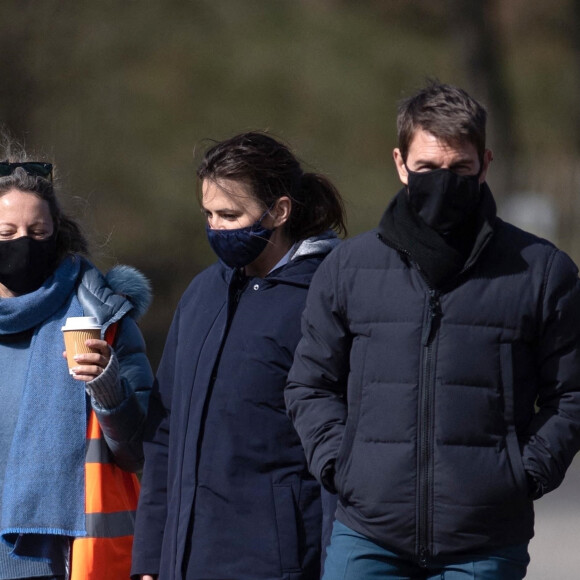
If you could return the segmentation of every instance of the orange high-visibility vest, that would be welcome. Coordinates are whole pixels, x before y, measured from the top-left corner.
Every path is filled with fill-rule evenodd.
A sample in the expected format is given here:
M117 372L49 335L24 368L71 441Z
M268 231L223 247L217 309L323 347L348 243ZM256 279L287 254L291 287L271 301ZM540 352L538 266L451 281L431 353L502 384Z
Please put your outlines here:
M131 557L135 516L139 491L139 482L136 475L122 470L114 464L111 453L103 437L95 412L91 409L87 430L87 448L85 462L85 511L87 536L75 538L72 544L70 570L70 580L126 580L130 577ZM115 323L106 336L107 342L112 345L117 327Z

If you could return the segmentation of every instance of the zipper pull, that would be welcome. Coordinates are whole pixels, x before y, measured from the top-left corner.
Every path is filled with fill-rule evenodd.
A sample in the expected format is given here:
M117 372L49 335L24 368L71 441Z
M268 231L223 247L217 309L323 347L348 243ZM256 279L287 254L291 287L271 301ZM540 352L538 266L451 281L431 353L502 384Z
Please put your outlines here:
M433 332L436 328L436 324L442 316L442 311L438 292L434 290L430 290L429 307L429 319L427 325L425 326L422 338L422 342L423 346L427 346L431 340Z

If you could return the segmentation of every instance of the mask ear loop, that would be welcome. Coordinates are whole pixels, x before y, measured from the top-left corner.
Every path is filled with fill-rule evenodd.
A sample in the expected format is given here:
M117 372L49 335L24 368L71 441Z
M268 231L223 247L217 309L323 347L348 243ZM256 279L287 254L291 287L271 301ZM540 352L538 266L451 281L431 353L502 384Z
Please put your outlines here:
M266 209L259 219L255 223L259 224L261 226L263 219L269 214L274 220L275 216L270 213L276 204L278 200L277 200L273 202L271 206ZM273 230L277 229L275 226L274 228L270 228Z
M259 234L255 234L253 228L257 225L262 227L262 221L269 213L271 217L275 219L275 217L270 213L276 204L278 200L276 200L271 206L267 208L261 216L253 225L251 230L250 230L252 235L256 235L260 238ZM274 227L272 228L263 228L268 229L274 232L278 227ZM272 240L268 237L267 244L272 244Z

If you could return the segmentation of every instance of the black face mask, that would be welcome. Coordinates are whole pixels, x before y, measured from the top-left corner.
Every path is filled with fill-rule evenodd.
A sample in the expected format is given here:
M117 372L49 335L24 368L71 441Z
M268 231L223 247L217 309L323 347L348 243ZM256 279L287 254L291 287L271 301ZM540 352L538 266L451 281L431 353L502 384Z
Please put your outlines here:
M462 225L476 210L481 198L480 190L479 175L463 176L447 169L440 169L424 172L416 172L408 170L408 193L411 206L427 225L440 233L447 233Z
M45 240L36 240L26 236L11 240L0 241L0 283L16 294L25 294L38 289L42 284L53 272L56 260L56 240L54 235Z

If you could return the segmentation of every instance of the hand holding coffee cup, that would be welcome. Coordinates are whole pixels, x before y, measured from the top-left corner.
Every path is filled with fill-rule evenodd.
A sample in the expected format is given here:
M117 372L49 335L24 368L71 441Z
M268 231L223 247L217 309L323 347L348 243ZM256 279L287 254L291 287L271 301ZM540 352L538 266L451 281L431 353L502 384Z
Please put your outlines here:
M77 380L88 382L99 376L106 367L110 359L110 348L106 341L101 340L101 327L95 317L72 317L67 319L65 324L62 328L65 344L64 356L66 356L70 374Z

